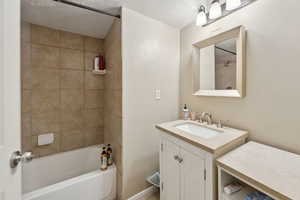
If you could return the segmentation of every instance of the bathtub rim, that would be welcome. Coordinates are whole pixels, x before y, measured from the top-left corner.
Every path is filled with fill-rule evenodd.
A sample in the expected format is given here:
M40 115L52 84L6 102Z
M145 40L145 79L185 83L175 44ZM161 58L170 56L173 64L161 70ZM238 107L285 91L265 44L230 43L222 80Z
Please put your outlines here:
M100 162L101 146L105 146L105 144L99 144L95 145L58 153L46 156L36 158L30 162L22 163L22 195L26 194L51 185L58 183L98 170L101 164ZM52 174L50 178L48 174ZM49 165L51 166L49 169Z
M30 192L22 194L22 200L30 200L38 197L42 195L48 194L55 191L59 189L63 189L72 185L80 182L84 180L87 180L92 177L98 176L101 174L105 174L113 172L111 171L115 171L115 173L117 173L115 163L106 170L104 171L99 170L95 170L88 173L83 174L79 176L74 177L48 186L40 188Z

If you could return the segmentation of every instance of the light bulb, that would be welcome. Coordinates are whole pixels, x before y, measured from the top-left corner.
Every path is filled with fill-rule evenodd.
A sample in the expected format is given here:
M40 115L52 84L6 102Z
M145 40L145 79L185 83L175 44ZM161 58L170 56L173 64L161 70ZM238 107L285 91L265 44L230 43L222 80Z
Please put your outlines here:
M212 3L210 10L209 17L210 19L214 19L219 18L222 14L222 9L220 4L218 0L214 0Z
M199 10L199 13L197 14L196 23L197 26L202 26L206 24L207 22L207 16L205 12L205 7L203 6L201 6Z
M233 10L241 6L241 0L226 0L226 10Z

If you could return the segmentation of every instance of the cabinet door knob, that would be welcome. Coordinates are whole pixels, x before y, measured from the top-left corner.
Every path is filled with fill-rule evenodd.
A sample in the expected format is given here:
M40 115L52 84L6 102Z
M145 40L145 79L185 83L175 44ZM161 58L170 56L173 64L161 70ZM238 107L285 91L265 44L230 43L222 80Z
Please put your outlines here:
M183 161L183 158L180 158L179 156L178 161L180 163L184 162Z
M174 159L178 161L179 157L180 156L176 155L175 154Z
M174 158L176 160L180 163L184 162L182 161L184 160L177 155L175 155Z

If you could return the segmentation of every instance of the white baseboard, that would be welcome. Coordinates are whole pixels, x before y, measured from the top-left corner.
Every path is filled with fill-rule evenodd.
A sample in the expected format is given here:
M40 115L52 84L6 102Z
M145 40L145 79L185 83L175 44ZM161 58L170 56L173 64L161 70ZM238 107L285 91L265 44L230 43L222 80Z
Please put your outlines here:
M126 200L145 200L149 197L157 192L159 190L156 187L152 186L148 188L137 194L133 196Z

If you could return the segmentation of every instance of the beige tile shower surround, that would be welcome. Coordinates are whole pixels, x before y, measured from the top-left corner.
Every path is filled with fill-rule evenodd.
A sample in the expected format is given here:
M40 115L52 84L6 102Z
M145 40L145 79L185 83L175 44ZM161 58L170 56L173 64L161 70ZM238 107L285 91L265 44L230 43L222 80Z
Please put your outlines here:
M115 19L115 20L111 28L104 41L105 57L107 68L107 73L105 76L105 88L104 97L105 101L104 116L104 138L106 143L111 143L113 147L113 151L115 152L115 162L117 169L117 191L118 199L122 199L122 179L123 175L122 160L122 67L121 44L121 23L119 19Z
M94 76L91 71L93 64L93 59L95 55L104 54L104 41L76 34L56 30L40 26L29 24L24 22L22 25L22 70L22 145L24 151L31 151L37 156L44 156L97 144L104 143L104 76ZM37 135L53 132L55 137L53 144L41 147L37 147Z

